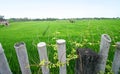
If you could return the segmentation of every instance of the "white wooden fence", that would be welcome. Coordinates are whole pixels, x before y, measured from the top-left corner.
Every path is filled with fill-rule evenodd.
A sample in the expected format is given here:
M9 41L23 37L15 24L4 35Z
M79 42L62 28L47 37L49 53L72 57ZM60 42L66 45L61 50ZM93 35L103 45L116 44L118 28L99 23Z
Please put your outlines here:
M18 59L20 66L22 74L32 74L32 73L29 66L28 55L27 56L26 46L24 42L19 42L21 43L16 43L14 46ZM105 70L106 62L108 55L110 45L111 41L111 39L107 34L103 34L101 37L100 52L98 53L102 56L101 60L98 65L98 69L99 71L103 71L104 72ZM46 44L45 42L41 42L37 44L37 47L39 55L40 61L46 60L45 61L45 65L41 66L42 69L42 73L45 74L49 74L50 72L49 68L47 66L49 60L47 55L47 51ZM0 45L0 74L12 74L11 69L9 67L6 57L4 53L4 51L1 44ZM59 62L64 63L66 63L66 41L62 39L58 39L60 40L56 40L57 47L58 51L58 56ZM113 63L112 69L115 74L119 74L118 73L120 66L120 42L117 42L116 47L117 50L116 50L114 58ZM60 66L60 68L58 69L60 69L59 73L61 74L65 74L67 73L66 64L62 65L64 66Z

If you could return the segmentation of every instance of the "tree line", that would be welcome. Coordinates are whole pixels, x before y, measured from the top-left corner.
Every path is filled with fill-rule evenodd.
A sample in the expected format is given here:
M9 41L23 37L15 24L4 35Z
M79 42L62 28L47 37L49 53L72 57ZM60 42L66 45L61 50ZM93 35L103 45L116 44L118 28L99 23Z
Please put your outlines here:
M120 19L120 17L108 18L104 17L98 18L99 17L89 18L65 18L61 19L57 18L37 18L33 19L25 17L26 18L13 18L5 19L4 16L0 15L0 21L5 21L6 20L10 22L14 22L25 21L50 21L63 20L70 20L68 21L77 20L88 20L93 19L97 20L106 19Z

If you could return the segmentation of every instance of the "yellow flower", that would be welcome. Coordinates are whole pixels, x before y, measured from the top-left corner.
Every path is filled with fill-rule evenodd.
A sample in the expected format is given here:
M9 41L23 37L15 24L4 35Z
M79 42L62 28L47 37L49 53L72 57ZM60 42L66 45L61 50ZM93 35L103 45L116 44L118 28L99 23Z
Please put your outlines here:
M39 63L39 66L44 66L45 64L45 59L43 60Z
M90 43L89 41L89 45L92 45L91 41Z

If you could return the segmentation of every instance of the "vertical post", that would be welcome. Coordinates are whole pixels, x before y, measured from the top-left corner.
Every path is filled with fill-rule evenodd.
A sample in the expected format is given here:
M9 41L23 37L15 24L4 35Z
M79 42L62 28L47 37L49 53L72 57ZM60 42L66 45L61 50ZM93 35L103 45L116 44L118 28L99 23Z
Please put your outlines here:
M12 73L9 67L6 57L4 53L4 51L0 42L0 74L12 74Z
M19 42L21 43L16 43L14 46L15 49L17 54L18 59L20 66L22 74L31 74L31 72L29 64L28 57L26 49L26 46L24 42Z
M46 43L45 42L41 42L37 44L38 50L40 61L41 61L45 60L44 64L46 64L42 66L42 73L45 74L49 74L49 68L47 67L48 65L48 59L46 47Z
M99 55L95 52L91 50L93 49L85 48L78 48L77 51L78 58L76 58L76 62L75 66L76 70L75 68L75 74L97 74L96 71L96 66L98 62L99 58Z
M58 54L58 58L60 62L60 63L65 64L63 66L60 66L60 74L66 74L66 66L65 62L66 64L66 41L62 39L60 39L56 41L57 43Z
M120 72L120 42L117 42L116 45L116 51L114 57L112 68L112 69L114 73L115 74L119 74Z
M97 67L97 71L100 72L100 71L103 72L105 71L106 62L108 57L109 47L110 47L111 39L109 36L110 35L104 34L101 36L100 50L99 54L100 56L100 57Z

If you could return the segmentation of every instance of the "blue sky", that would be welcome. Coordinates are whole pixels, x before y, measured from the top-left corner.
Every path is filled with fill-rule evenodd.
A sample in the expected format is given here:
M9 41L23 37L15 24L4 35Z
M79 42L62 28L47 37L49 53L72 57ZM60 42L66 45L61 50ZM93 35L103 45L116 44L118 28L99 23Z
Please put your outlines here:
M18 18L22 18L26 17L31 18L74 18L91 17L120 17L120 0L0 0L0 15L4 15L6 19L7 18L11 18L13 17Z

